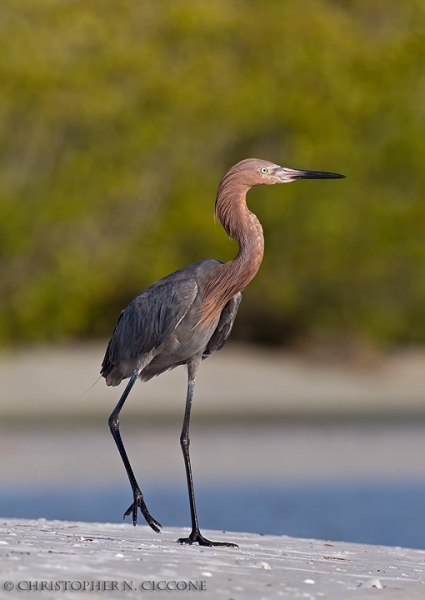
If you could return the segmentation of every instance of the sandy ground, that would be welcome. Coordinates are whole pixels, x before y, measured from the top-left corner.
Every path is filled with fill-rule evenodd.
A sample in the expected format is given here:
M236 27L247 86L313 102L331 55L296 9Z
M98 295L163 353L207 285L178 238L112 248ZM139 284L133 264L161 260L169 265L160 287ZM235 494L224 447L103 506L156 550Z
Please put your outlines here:
M2 520L0 524L0 594L2 598L36 597L45 599L74 598L154 598L159 596L256 600L270 600L278 598L317 600L323 599L368 600L372 598L418 600L425 595L424 570L425 551L297 539L284 536L264 536L240 533L206 532L209 538L239 543L237 548L201 548L197 546L182 546L176 542L177 537L188 534L185 530L169 529L160 535L154 534L146 527L134 528L125 525L48 521Z

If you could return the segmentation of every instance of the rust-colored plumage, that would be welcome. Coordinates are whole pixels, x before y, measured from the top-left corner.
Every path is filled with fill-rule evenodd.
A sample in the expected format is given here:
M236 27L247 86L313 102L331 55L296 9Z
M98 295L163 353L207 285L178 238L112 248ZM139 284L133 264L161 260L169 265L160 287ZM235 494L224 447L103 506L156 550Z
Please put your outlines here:
M228 235L237 240L240 250L234 259L224 264L213 259L206 259L183 268L154 283L137 296L121 314L103 360L101 372L108 385L118 385L124 379L131 377L109 420L109 425L127 472L133 492L133 502L123 516L132 514L133 524L137 524L137 512L139 508L148 523L157 533L162 525L150 515L126 453L119 430L119 414L137 378L147 380L179 365L186 365L188 370L188 385L183 426L180 439L186 471L192 526L190 537L179 539L181 543L208 545L235 545L225 542L211 542L200 533L196 510L189 450L189 424L194 386L200 362L225 344L230 334L241 299L241 293L258 271L264 254L264 241L262 228L258 219L247 207L246 194L253 186L286 183L299 179L318 178L340 178L345 176L333 173L287 169L268 161L257 159L246 159L233 166L221 180L216 197L215 213Z

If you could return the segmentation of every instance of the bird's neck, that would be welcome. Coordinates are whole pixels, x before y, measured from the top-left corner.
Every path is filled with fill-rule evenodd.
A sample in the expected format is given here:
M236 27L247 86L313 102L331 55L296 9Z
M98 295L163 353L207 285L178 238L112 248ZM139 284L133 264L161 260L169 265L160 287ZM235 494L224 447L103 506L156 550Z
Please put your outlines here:
M255 276L259 269L264 255L264 242L263 229L256 215L249 210L246 205L246 193L244 193L240 203L237 204L237 209L234 214L238 221L238 225L236 230L226 232L239 243L239 251L236 257L223 265L223 277L228 286L229 299L237 293L242 291L251 281Z
M246 204L246 194L249 188L240 186L227 186L222 183L218 192L216 204L216 216L220 221L228 235L239 243L239 252L234 259L218 267L207 289L206 305L211 299L211 306L221 311L226 303L234 296L243 290L255 276L261 264L264 253L264 240L262 227L256 215L249 210Z

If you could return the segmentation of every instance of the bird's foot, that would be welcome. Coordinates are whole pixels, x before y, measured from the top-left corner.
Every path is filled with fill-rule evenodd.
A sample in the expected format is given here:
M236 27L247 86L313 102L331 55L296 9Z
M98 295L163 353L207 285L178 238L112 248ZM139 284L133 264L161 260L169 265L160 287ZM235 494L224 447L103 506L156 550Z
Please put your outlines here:
M188 538L179 538L178 541L182 544L187 544L191 545L197 542L201 546L206 546L210 547L214 546L233 547L238 548L238 545L230 542L215 542L207 539L200 533L199 529L194 529L191 533Z
M163 526L151 516L144 501L143 496L140 490L136 489L134 492L134 502L130 506L124 513L123 518L124 519L131 514L132 518L133 525L136 526L137 522L137 513L138 509L140 509L148 525L158 534Z

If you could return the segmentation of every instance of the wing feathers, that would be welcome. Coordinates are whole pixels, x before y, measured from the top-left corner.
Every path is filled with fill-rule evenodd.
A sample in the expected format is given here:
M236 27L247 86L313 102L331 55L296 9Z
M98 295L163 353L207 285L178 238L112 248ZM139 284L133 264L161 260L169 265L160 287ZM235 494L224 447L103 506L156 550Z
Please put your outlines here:
M185 316L192 305L198 293L198 287L195 279L182 279L172 282L167 282L151 286L145 290L130 303L120 316L108 346L102 366L101 374L106 377L115 364L149 352L158 347L168 338Z
M230 335L237 313L239 305L242 299L242 294L239 292L227 302L220 316L219 321L215 330L211 337L203 354L203 360L214 352L220 350L226 343Z

